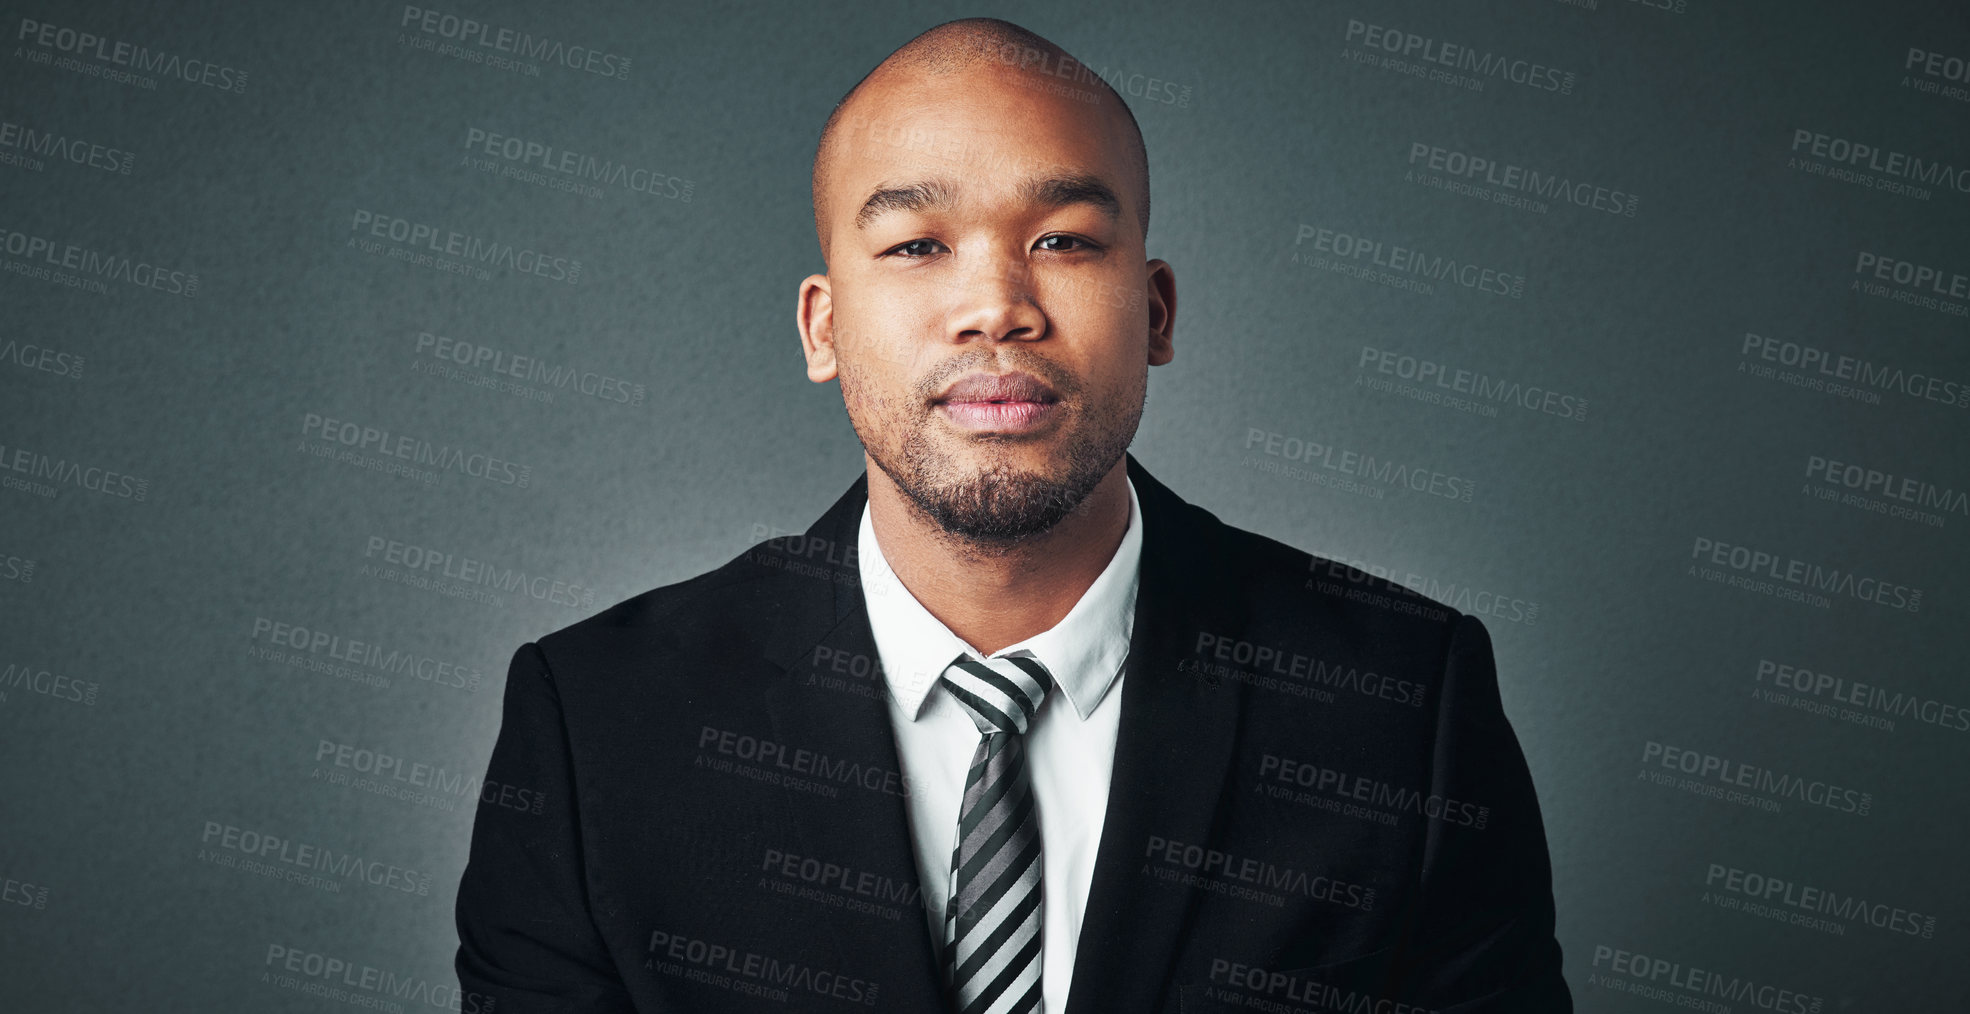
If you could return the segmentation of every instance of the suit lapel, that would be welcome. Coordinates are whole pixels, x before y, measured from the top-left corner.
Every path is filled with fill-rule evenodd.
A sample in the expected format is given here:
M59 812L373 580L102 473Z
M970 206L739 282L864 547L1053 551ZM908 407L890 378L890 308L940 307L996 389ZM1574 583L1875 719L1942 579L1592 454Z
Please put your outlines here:
M785 672L763 695L777 740L786 746L824 754L833 762L849 762L880 773L901 771L880 677L872 697L815 686L815 656L879 658L860 589L856 556L860 517L867 496L864 475L802 536L775 540L780 555L804 565L803 572L781 575L788 592L780 599L765 654ZM820 936L833 951L836 969L878 983L882 1008L930 1012L945 1008L938 954L926 924L904 795L849 782L832 799L785 789L786 805L806 855L905 883L917 904L899 904L903 917L892 922L853 913L834 918Z
M1220 792L1236 740L1244 688L1237 682L1213 683L1177 669L1200 631L1236 632L1243 623L1227 612L1233 598L1211 585L1210 518L1162 486L1130 455L1126 460L1145 524L1141 568L1109 798L1073 973L1068 1014L1157 1010L1195 892L1142 875L1146 848L1152 837L1201 845L1211 843ZM901 770L884 699L804 687L815 652L822 648L878 658L855 563L867 476L860 477L804 535L805 543L777 539L787 557L826 564L827 575L783 575L785 588L765 654L786 673L764 695L776 736L785 744L892 771ZM920 894L905 798L846 784L834 800L785 791L804 848L823 860L868 864L870 871L905 881ZM882 1006L910 1010L943 1010L939 952L919 906L892 924L844 917L829 928L838 969L881 983Z
M1187 504L1147 473L1131 454L1127 460L1143 517L1144 537L1135 619L1127 661L1110 793L1077 951L1067 1014L1157 1011L1196 892L1143 875L1147 846L1152 838L1209 846L1222 789L1237 737L1244 693L1243 683L1210 681L1177 669L1200 631L1236 632L1243 622L1230 611L1235 596L1212 584L1211 518Z

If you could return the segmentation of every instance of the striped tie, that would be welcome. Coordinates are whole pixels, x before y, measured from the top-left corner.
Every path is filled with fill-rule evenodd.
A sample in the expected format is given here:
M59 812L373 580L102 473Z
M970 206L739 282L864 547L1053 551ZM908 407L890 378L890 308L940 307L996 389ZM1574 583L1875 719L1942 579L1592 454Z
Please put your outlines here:
M1054 682L1050 674L1036 659L1021 657L974 660L968 653L952 664L941 677L982 734L967 776L952 861L951 891L945 914L945 974L957 1014L1040 1014L1042 1007L1041 955L1042 883L1041 844L1033 795L1024 762L1023 735Z

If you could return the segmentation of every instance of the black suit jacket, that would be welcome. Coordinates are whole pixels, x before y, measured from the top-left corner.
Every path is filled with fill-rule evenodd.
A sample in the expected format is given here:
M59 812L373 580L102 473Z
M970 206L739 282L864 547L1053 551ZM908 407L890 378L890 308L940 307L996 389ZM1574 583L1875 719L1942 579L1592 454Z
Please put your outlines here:
M1128 457L1146 532L1111 787L1065 1014L1191 1014L1276 1003L1292 1011L1568 1012L1541 815L1520 747L1500 706L1489 637L1479 621L1403 588L1220 522L1159 483ZM639 595L518 649L506 680L503 717L456 902L464 1006L508 1014L553 1011L943 1011L937 948L925 923L897 756L855 559L865 475L804 534L763 542L711 573Z

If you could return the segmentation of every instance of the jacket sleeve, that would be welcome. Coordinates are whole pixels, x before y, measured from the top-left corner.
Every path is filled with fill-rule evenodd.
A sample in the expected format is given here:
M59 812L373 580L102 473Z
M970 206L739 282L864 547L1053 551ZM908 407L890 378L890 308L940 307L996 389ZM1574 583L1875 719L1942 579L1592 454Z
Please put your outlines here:
M1574 1006L1561 973L1561 949L1556 939L1549 853L1535 790L1519 742L1502 709L1491 642L1483 623L1473 616L1461 615L1455 622L1439 692L1437 729L1432 764L1432 807L1441 807L1440 816L1429 820L1421 874L1421 912L1410 947L1414 999L1445 1014L1571 1014Z
M537 644L527 643L513 657L504 690L502 718L474 822L468 862L459 886L455 912L460 943L455 960L465 1008L508 1014L543 1012L633 1012L633 1007L591 915L587 901L579 813L565 724L554 679Z

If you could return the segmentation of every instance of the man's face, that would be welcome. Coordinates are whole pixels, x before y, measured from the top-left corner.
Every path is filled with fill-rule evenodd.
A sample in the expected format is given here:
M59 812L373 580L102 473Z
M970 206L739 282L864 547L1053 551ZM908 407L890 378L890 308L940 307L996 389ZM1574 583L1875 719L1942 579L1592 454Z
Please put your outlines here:
M869 81L845 115L827 192L829 273L803 283L801 317L811 380L839 378L850 421L873 462L943 529L976 542L1004 542L1051 529L1116 466L1133 438L1143 407L1149 365L1170 361L1169 312L1174 296L1168 265L1146 261L1122 112L1092 101L1085 87L1066 97L1047 92L1048 76L987 65L948 75L898 75Z

